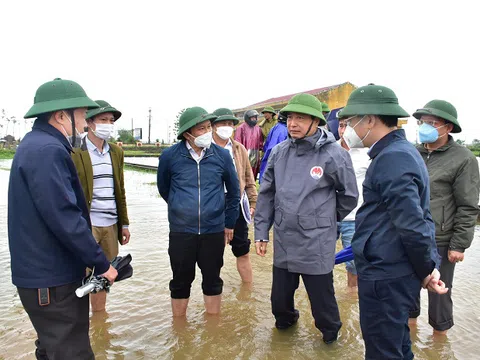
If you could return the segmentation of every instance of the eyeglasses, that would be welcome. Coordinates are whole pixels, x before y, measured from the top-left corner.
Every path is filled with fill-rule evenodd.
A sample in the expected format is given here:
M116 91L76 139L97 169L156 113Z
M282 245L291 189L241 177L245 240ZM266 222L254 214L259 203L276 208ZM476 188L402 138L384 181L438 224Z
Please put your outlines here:
M427 124L431 126L436 127L437 123L440 127L441 126L445 124L441 121L435 120L417 120L417 124L420 125Z

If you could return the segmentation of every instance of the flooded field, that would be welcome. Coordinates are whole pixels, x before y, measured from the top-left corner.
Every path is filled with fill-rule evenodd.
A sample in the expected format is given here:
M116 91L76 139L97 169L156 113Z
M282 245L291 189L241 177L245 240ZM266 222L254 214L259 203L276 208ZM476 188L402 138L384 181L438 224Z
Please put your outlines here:
M134 277L113 286L107 302L107 311L91 317L91 341L97 359L344 359L352 360L362 359L364 350L359 323L357 296L346 291L346 275L344 265L337 266L334 273L337 298L343 323L338 343L328 346L324 344L320 333L314 326L307 295L302 284L297 292L296 301L300 314L299 324L285 332L275 330L269 302L271 282L272 252L268 252L266 258L261 258L254 253L253 246L250 252L254 271L254 282L251 288L242 286L235 264L235 259L228 247L225 253L225 265L222 272L224 283L222 314L218 317L205 316L199 278L194 283L186 321L172 322L168 285L171 275L168 254L168 233L167 206L159 196L155 185L156 175L133 171L125 171L127 198L132 237L129 245L121 248L121 254L131 253L133 257ZM416 329L412 330L413 350L417 359L478 359L480 348L477 332L480 328L480 297L476 286L480 277L480 227L477 225L474 243L466 253L465 261L457 265L453 293L456 325L443 340L433 340L431 327L427 323L427 298L425 289L422 293L422 312ZM10 264L7 236L7 194L10 160L0 160L0 313L0 359L33 359L35 333L27 316L22 307L15 288L11 283ZM155 165L159 161L153 157L151 165Z

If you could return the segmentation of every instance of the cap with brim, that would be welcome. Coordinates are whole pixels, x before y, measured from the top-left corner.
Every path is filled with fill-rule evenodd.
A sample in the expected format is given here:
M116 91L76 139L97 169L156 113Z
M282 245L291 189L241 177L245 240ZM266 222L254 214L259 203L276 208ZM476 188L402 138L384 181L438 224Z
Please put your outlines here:
M86 119L90 119L98 115L106 113L112 113L115 121L119 119L121 117L122 113L115 108L113 107L107 102L103 100L96 100L95 102L101 107L87 111L86 118Z
M212 123L216 123L220 121L233 121L234 125L237 125L239 122L239 118L235 117L233 113L230 109L226 108L219 108L213 112L213 115L217 116L217 118L213 120L212 119Z
M38 117L39 115L56 111L81 108L93 109L99 107L99 105L89 98L81 86L74 81L57 78L55 80L45 83L38 88L34 99L34 104L25 115L24 118L31 118Z
M187 108L184 112L180 117L179 122L180 127L179 127L177 139L182 140L183 138L182 134L196 125L208 120L212 121L218 117L216 115L207 113L207 111L200 107L194 107L192 108Z
M276 115L276 113L274 109L272 108L274 107L269 106L267 107L265 107L262 111L261 113L264 114L262 113L268 112L273 114Z
M460 133L462 130L457 119L457 112L454 106L446 101L440 100L432 100L423 107L425 108L417 109L412 115L419 120L423 115L432 115L444 119L444 120L453 124L453 128L452 133Z
M308 94L298 94L291 98L288 104L283 108L279 112L286 116L287 116L287 113L293 112L305 114L310 115L316 117L320 119L320 125L325 125L326 121L322 112L322 104L317 98L312 95Z
M342 118L360 115L380 115L402 117L407 117L411 116L398 104L398 99L393 91L387 87L372 84L358 88L352 92L347 102L347 104L339 113L338 117Z

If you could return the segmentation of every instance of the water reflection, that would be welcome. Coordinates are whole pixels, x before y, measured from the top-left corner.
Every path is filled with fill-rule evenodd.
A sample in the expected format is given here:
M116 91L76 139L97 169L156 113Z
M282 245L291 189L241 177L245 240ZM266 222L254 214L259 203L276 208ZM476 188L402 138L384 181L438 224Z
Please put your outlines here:
M346 273L343 266L338 266L334 272L335 287L343 326L337 343L329 346L324 344L320 332L315 328L307 295L302 283L296 293L295 300L301 318L296 326L283 332L276 330L270 307L272 256L270 251L265 259L259 257L250 249L255 282L250 286L242 285L236 267L236 260L229 250L225 252L225 265L222 271L222 277L225 283L221 316L205 316L202 293L199 278L194 282L187 318L172 320L168 285L171 275L168 254L168 225L166 204L159 198L155 185L156 175L126 170L125 177L132 236L131 244L121 248L121 254L132 253L135 273L132 278L114 285L109 295L106 312L93 314L91 318L91 342L98 359L277 359L362 359L364 350L358 319L358 300L356 294L349 293L346 287ZM480 352L477 332L480 327L480 308L476 286L480 273L480 227L477 226L472 248L467 251L465 261L456 267L455 286L453 290L455 325L446 338L434 339L428 322L426 293L422 294L422 311L416 329L412 329L413 350L417 359L475 359ZM0 170L0 276L3 280L0 284L0 359L33 359L35 333L22 307L10 279L10 268L6 228L8 171ZM0 168L10 165L0 161Z

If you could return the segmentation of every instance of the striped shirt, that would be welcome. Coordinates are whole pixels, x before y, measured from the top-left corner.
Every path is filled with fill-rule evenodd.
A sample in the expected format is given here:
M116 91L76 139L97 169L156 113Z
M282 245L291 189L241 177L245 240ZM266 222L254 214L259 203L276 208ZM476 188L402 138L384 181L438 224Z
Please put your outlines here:
M87 148L91 159L93 170L93 194L90 214L92 225L98 227L107 227L113 225L118 222L117 210L114 191L113 170L109 145L105 140L103 150L100 152L87 136L86 140Z

